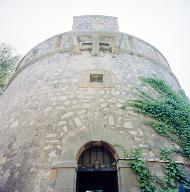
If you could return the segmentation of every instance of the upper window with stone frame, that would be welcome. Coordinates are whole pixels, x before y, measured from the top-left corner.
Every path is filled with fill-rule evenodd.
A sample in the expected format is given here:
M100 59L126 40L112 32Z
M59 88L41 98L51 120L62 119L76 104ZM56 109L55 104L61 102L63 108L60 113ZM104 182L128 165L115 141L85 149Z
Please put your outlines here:
M113 84L111 80L111 72L109 71L93 70L86 70L81 72L81 76L80 83L79 87L82 88L109 88L113 87Z
M93 83L103 83L103 74L90 74L90 82Z

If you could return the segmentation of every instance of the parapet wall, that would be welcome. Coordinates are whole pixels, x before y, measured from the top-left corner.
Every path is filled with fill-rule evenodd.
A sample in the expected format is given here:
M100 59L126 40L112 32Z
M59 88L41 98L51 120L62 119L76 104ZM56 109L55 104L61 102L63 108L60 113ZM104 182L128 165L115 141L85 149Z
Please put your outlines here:
M119 27L117 19L117 17L103 16L97 15L90 15L92 16L87 15L85 16L79 16L73 17L73 24L72 31L104 31L115 32L119 32Z
M170 70L169 64L161 53L157 49L146 42L140 39L130 35L123 33L115 32L111 32L98 31L94 32L68 32L60 34L48 39L41 43L36 46L27 53L21 61L18 68L18 71L30 64L46 57L51 56L58 53L60 54L62 53L69 52L72 54L82 54L83 51L86 50L92 51L93 50L93 44L98 44L97 49L111 50L110 53L113 54L119 54L119 52L125 52L130 55L136 55L137 57L141 57L155 62L155 63L164 67L168 70ZM97 53L96 54L100 52L94 49Z
M73 54L82 54L87 52L93 56L109 54L109 53L113 55L113 57L122 52L125 52L125 54L132 55L146 59L153 62L154 64L159 65L167 70L171 71L168 63L164 57L156 48L144 41L136 37L123 33L119 32L119 27L117 17L98 15L85 15L83 16L77 16L73 17L73 22L72 31L63 33L50 38L43 42L39 44L29 51L21 61L18 67L16 75L22 70L33 63L56 54L68 53Z

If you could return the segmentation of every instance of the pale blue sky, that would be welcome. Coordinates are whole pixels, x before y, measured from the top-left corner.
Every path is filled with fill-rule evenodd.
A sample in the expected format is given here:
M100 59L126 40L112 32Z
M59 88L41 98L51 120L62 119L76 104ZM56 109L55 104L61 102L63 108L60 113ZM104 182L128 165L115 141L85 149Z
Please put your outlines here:
M99 15L110 15L118 17L120 31L136 36L144 40L153 45L162 52L168 61L173 71L179 80L180 84L190 98L190 0L109 0L67 0L0 0L0 21L1 25L0 32L0 42L9 42L23 55L27 53L32 47L50 37L62 32L71 30L72 24L72 17L78 15L92 14Z

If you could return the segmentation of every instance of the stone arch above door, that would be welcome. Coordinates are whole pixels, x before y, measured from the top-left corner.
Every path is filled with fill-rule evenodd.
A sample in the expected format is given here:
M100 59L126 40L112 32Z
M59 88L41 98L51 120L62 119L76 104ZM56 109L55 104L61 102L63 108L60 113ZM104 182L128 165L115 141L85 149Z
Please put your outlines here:
M87 141L82 143L79 136L75 137L75 141L74 146L69 146L68 150L71 152L71 156L67 150L63 151L62 158L64 155L64 158L52 162L51 168L51 172L55 175L51 177L54 179L50 183L55 186L53 192L75 192L76 190L78 161L81 155L84 151L90 147L95 146L102 146L109 150L110 152L114 157L116 161L116 165L118 178L118 184L119 192L125 192L127 188L130 189L129 192L133 191L134 188L137 189L136 177L127 163L128 162L123 162L117 161L118 159L123 157L119 150L110 143L114 143L114 138L109 140L112 142L102 141L103 140L95 141L91 141L93 140ZM139 192L138 190L135 191Z
M113 146L103 141L92 141L87 143L81 147L77 156L77 165L78 163L77 169L76 190L76 192L98 191L103 192L118 192L118 175L117 162L118 156Z
M116 149L112 146L114 145L112 145L107 142L100 140L102 141L91 141L86 143L82 146L80 148L78 151L77 155L76 156L76 160L78 161L82 153L89 148L96 146L98 147L102 147L106 149L112 154L115 159L118 159L119 158L119 154L118 156Z

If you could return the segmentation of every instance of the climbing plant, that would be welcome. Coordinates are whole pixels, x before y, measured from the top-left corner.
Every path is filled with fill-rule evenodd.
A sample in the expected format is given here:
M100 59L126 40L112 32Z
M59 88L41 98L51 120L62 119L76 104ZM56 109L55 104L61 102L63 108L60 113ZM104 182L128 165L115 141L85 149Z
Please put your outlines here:
M129 106L133 107L136 111L145 115L149 117L145 122L146 125L153 127L155 131L161 135L166 137L171 140L177 143L181 148L183 153L186 157L190 158L190 104L189 100L183 91L176 92L163 80L150 77L141 77L140 79L144 84L145 90L139 90L139 95L138 99L129 101L125 106Z
M172 150L165 149L161 149L161 151L160 156L162 160L166 161L164 165L164 171L165 175L163 180L161 184L162 184L162 188L165 189L172 188L170 189L176 188L176 184L178 183L183 184L187 186L190 186L190 181L182 170L180 166L173 160L172 161L171 154Z
M155 192L156 190L155 186L153 185L151 181L152 181L152 177L149 170L146 165L144 160L142 158L141 150L138 148L136 148L130 152L130 154L125 153L126 158L127 157L130 157L129 164L130 162L131 167L136 174L138 175L138 179L140 187L142 192Z
M160 79L149 77L140 77L141 81L143 84L140 91L138 88L139 97L135 100L131 100L124 104L123 109L128 107L132 107L136 112L141 113L147 117L144 123L149 126L150 126L159 134L166 137L170 140L177 143L181 148L181 153L186 157L190 159L190 102L189 100L183 91L176 91L171 88L166 82ZM160 179L157 175L152 175L147 166L146 165L146 161L142 159L142 155L139 149L135 149L128 153L124 149L123 151L125 157L130 157L129 160L131 167L138 176L139 182L140 187L143 192L177 192L179 184L182 184L190 187L190 181L183 172L179 164L176 163L171 157L171 151L167 149L162 149L160 154L160 158L164 161L163 168L164 177Z
M131 166L132 169L137 175L139 183L139 186L142 192L178 192L179 183L180 184L182 184L186 186L190 186L190 181L184 173L181 168L171 157L171 152L173 151L166 149L162 149L160 154L161 158L164 162L163 165L163 169L164 177L161 178L157 176L152 174L147 165L145 159L143 159L142 154L142 149L138 148L134 148L134 149L128 152L122 147L118 145L116 146L120 147L123 151L124 156Z

